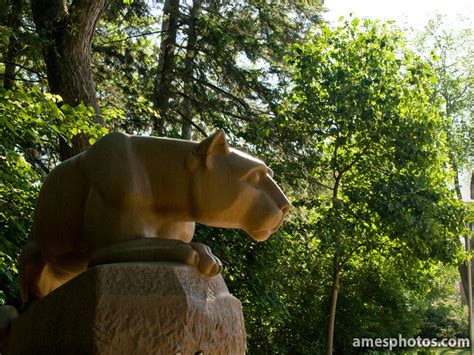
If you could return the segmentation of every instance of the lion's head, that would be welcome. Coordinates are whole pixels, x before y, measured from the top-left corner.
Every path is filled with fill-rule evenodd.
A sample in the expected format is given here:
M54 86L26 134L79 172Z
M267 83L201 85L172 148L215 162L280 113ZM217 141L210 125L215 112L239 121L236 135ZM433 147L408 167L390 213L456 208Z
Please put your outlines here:
M219 131L198 144L187 159L187 166L193 175L193 191L194 197L193 212L196 222L216 227L231 228L239 228L245 231L256 241L263 241L277 231L290 208L291 204L273 179L273 172L262 161L240 151L229 147L223 131Z

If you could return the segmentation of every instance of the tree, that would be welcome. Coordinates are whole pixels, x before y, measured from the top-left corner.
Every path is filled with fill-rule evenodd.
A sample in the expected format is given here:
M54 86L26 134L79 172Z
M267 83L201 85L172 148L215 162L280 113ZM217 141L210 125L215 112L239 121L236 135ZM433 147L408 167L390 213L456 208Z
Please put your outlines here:
M434 74L436 78L436 91L444 100L443 107L444 123L450 150L449 161L454 177L456 191L458 198L462 201L459 183L459 174L465 169L471 169L474 157L474 123L472 119L473 103L474 68L472 64L473 49L471 45L473 38L473 30L466 24L466 28L458 30L445 28L443 15L439 15L434 19L430 20L423 31L418 34L414 41L414 46L429 62L431 66L435 69Z
M85 0L77 0L69 4L64 0L34 0L31 5L36 29L43 43L43 55L47 70L48 83L51 93L60 95L64 103L73 106L83 103L88 106L92 106L97 114L101 111L96 96L95 84L92 73L91 58L91 44L98 20L105 8L106 0L93 1ZM62 140L61 156L63 160L81 152L89 145L89 137L83 134L77 134L73 140L73 146L69 147ZM99 123L101 120L98 115L96 119Z
M159 59L163 53L159 48L163 10L161 5L140 1L125 4L121 1L109 1L102 15L97 10L100 3L89 4L85 1L67 2L67 14L62 2L54 2L55 7L37 0L34 21L27 5L21 15L21 25L18 30L21 50L16 59L15 87L11 90L2 91L5 112L3 116L9 123L2 132L2 145L9 148L2 152L2 158L13 152L20 163L6 164L2 175L12 177L7 201L26 201L14 207L6 202L2 223L6 232L0 237L1 249L7 255L4 260L13 261L10 269L5 270L2 288L8 291L8 300L14 298L14 277L17 256L27 236L34 207L35 192L48 171L61 160L86 146L86 141L77 142L78 137L95 137L95 132L105 132L89 122L100 117L85 106L91 105L92 84L97 83L97 102L108 127L132 133L151 132L157 108L152 105L154 80L157 76ZM219 2L201 3L201 12L197 2L191 7L181 1L177 34L178 41L175 51L176 70L171 71L171 94L169 114L165 118L163 134L174 137L181 135L182 125L191 122L193 129L203 135L219 127L226 127L233 138L245 135L245 125L280 100L287 78L283 58L289 44L300 40L302 31L320 20L314 12L320 7L293 3L288 6L284 4ZM86 58L91 53L90 62L94 68L94 80L85 66L75 67L71 75L84 70L85 92L73 95L74 88L63 88L61 84L70 85L62 68L75 59L67 57L74 49L76 39L84 45ZM8 39L12 32L8 25L7 16L0 12L2 48L8 48ZM276 313L272 301L278 298L275 290L270 298L265 294L256 294L260 304L267 307L266 315ZM261 284L257 277L240 282L240 291L249 290L255 293ZM265 317L254 308L250 311L255 317L253 330L266 333L256 325ZM39 94L57 88L62 98ZM225 235L212 244L217 248L225 249ZM233 270L231 275L243 275L244 265L238 264L240 268ZM246 256L255 259L255 248L250 248ZM47 18L57 15L58 22L50 23ZM240 58L248 58L245 66L240 65ZM260 273L272 278L269 270ZM86 26L77 26L80 21L87 22ZM74 151L66 149L66 145L73 145ZM67 140L59 148L57 142ZM19 139L17 127L23 132ZM54 72L55 65L59 66L58 73ZM238 258L237 248L232 256ZM182 96L192 89L191 95ZM273 86L276 78L280 84ZM35 21L39 24L34 32ZM6 68L1 65L2 75ZM182 114L191 116L186 120ZM195 34L195 48L192 38ZM230 232L227 238L234 238ZM87 58L79 64L87 63ZM92 52L87 51L91 44Z
M443 121L444 129L447 133L449 165L458 200L462 201L460 182L460 174L464 171L471 171L474 163L474 122L472 118L474 97L474 68L472 60L474 54L472 46L474 32L467 23L464 29L456 29L446 28L443 15L437 15L435 19L430 20L425 27L414 39L414 46L418 52L426 58L434 69L436 93L443 97ZM467 268L463 263L459 268L465 291L467 292ZM474 242L471 238L471 248L474 248ZM466 224L473 221L466 220Z
M263 3L208 2L194 1L190 7L171 0L165 2L163 11L161 44L153 91L150 95L155 107L160 113L155 124L158 133L169 131L169 125L180 123L186 133L181 132L181 136L190 137L190 128L204 132L207 125L227 128L231 131L239 131L241 127L261 113L271 111L281 92L281 87L269 83L269 78L273 77L278 83L283 83L285 79L283 56L286 46L301 39L301 33L320 20L314 13L318 6L305 6L295 2L286 4L272 3Z
M11 32L9 38L8 44L8 48L6 52L5 57L3 61L5 65L3 85L7 90L13 88L15 81L16 64L17 58L19 54L20 48L19 49L20 44L18 39L19 35L18 33L20 28L21 24L22 15L24 7L24 0L16 0L11 3L10 11L9 12L7 26Z
M424 338L469 338L469 332L468 317L464 316L468 313L467 305L462 303L461 296L458 286L452 281L460 276L455 266L447 267L443 265L437 265L435 274L431 281L431 287L429 292L424 299L424 308L422 311L424 315L423 323L420 328L420 336Z
M283 129L278 136L285 151L295 157L305 168L304 173L309 175L308 185L314 184L326 190L322 195L308 197L317 217L314 223L314 234L320 241L320 245L332 265L332 280L327 327L327 354L332 354L337 302L344 272L348 265L368 254L381 253L405 255L404 259L408 265L422 261L428 264L434 260L453 261L460 253L458 236L462 233L461 210L446 185L444 167L446 148L439 103L432 91L433 74L428 65L404 48L400 33L389 25L351 19L333 31L323 24L315 34L309 35L306 44L295 46L295 55L288 59L295 69L293 90L277 121L271 123Z
M39 191L39 183L60 160L57 147L58 139L65 139L69 144L78 131L84 132L87 136L96 138L104 134L104 128L94 122L94 111L83 104L73 107L64 104L59 107L60 97L43 93L36 88L28 89L19 86L14 90L8 90L0 88L0 130L1 141L0 148L0 202L0 305L6 302L20 306L18 285L15 278L17 273L16 261L28 236L37 195Z
M29 3L22 0L5 1L0 10L0 51L2 55L0 59L0 76L3 80L3 88L11 89L18 83L26 85L40 85L44 79L43 70L43 65L39 48L37 35L32 31L33 23L29 11Z
M193 2L185 3L170 0L158 5L142 1L135 1L125 6L115 1L110 3L99 26L93 46L99 96L102 106L113 105L125 111L127 115L126 119L112 123L117 127L136 132L153 131L157 135L189 137L190 130L199 136L204 136L216 127L225 129L231 134L245 136L245 126L260 115L273 115L276 104L280 101L289 79L283 58L290 44L300 41L304 32L320 20L318 13L320 6L316 4L304 5L300 1L289 4L257 2ZM114 76L109 73L111 66L114 70Z
M182 119L183 117L182 128L182 138L187 139L192 139L192 121L195 113L195 109L192 101L194 96L193 80L195 69L194 60L196 56L197 32L197 22L201 13L201 0L193 0L193 6L190 13L187 34L188 41L186 53L184 61L183 76L183 86L184 92L188 93L188 96L184 98L183 112Z
M440 185L432 192L437 170L419 158L425 146L427 159L436 166L438 159L429 147L438 124L436 114L429 123L434 126L426 130L421 120L409 121L425 97L420 87L428 78L415 72L426 73L425 68L416 66L391 81L382 74L392 61L388 51L382 51L380 69L371 60L367 70L352 70L346 78L340 76L350 64L335 73L329 62L340 57L323 54L311 63L328 70L322 85L304 104L315 102L308 110L322 109L315 113L292 115L298 106L297 93L285 103L285 95L294 87L303 87L304 79L292 81L292 64L283 60L295 53L293 43L305 43L304 33L320 21L317 4L266 2L197 1L179 2L176 39L171 41L174 69L166 73L170 82L167 112L160 121L160 105L153 103L162 88L155 84L166 46L162 46L165 2L109 0L94 33L91 55L98 104L108 128L133 133L161 133L168 136L189 136L189 126L193 137L204 135L218 127L226 128L235 145L244 145L267 162L275 172L275 177L294 202L293 214L279 233L263 244L254 244L241 232L197 227L196 239L209 245L225 264L224 276L231 291L242 301L246 321L249 353L321 353L324 348L326 318L334 272L334 257L350 256L342 269L337 307L343 311L336 324L335 343L338 351L349 352L345 343L351 334L390 334L385 324L392 321L392 329L411 336L415 335L402 319L411 319L413 325L420 324L419 300L427 294L426 285L431 274L430 261L404 257L437 249L443 254L454 244L448 233L445 242L439 239L446 225L455 224L456 211L444 197L449 193ZM58 96L47 94L47 71L38 48L49 48L48 32L35 33L28 5L23 9L19 30L11 31L8 22L11 6L0 9L0 48L6 54L13 31L20 44L16 58L14 84L11 90L0 89L0 172L1 176L0 239L0 293L0 303L15 301L15 260L27 237L36 193L45 175L61 158L57 142L63 139L69 142L81 132L93 138L105 132L93 122L98 116L87 104L67 104ZM340 133L349 140L339 141L339 154L332 164L330 156L336 140L330 124L322 121L326 116L336 122L329 100L321 101L320 93L330 93L349 124L358 125ZM359 160L340 178L337 200L332 198L334 183L333 169L351 163L351 158ZM359 42L363 54L376 51L381 42L375 38ZM409 99L400 94L397 84L410 86L420 99ZM387 113L396 118L386 123L381 113L384 102L373 89L387 96ZM376 141L365 151L349 144L365 138L362 142ZM374 109L361 109L353 103L343 106L345 96ZM68 26L57 29L60 38L70 38L75 33L67 34ZM433 235L432 244L418 231L425 227ZM315 129L314 122L324 122L326 135ZM73 24L75 10L72 6L66 24ZM347 120L353 105L359 119ZM352 62L360 60L349 45ZM350 88L356 86L364 97L358 97ZM373 74L363 81L357 72ZM335 49L325 34L330 54ZM330 84L343 90L338 97ZM396 59L404 60L402 53L395 50ZM409 111L402 114L396 110L409 106ZM422 141L405 144L414 136ZM441 138L439 156L445 154ZM416 170L409 161L415 161L421 166ZM69 5L87 3L70 0ZM426 111L435 112L435 108L428 105ZM375 99L376 105L371 105L369 95ZM406 232L410 227L416 232L412 235ZM7 65L0 65L3 75ZM366 244L357 249L359 241ZM393 166L383 165L392 160ZM445 225L438 221L445 217ZM410 74L413 82L407 84Z
M179 0L166 0L163 9L162 31L161 36L160 55L158 63L157 73L155 77L153 102L160 113L160 117L155 121L154 128L155 132L159 130L163 131L165 119L167 119L173 80L175 75L176 57L175 52L176 46L179 16Z
M37 1L32 4L38 35L32 31L33 20L24 1L14 0L6 7L7 15L1 14L0 19L5 19L6 26L1 28L3 45L6 49L2 58L3 66L3 86L0 90L1 134L2 138L0 152L2 185L0 189L2 203L0 222L2 226L0 237L0 275L2 287L0 291L0 302L16 303L18 296L15 277L17 257L28 235L37 193L41 181L58 161L78 152L89 144L89 139L94 139L106 132L95 125L98 118L93 109L88 109L85 104L98 108L91 71L90 44L95 28L97 18L106 1L98 2L75 1L68 6L65 1ZM44 93L45 68L38 57L42 47L48 74L48 81L51 91L62 95L62 97Z

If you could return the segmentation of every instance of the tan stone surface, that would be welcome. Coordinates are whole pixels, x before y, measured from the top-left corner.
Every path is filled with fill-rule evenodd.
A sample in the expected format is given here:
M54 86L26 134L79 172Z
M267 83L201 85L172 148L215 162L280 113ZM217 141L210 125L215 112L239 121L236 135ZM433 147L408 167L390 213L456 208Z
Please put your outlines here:
M209 277L201 274L196 268L176 263L137 263L99 265L83 273L31 305L27 311L12 322L7 347L7 354L175 354L189 355L201 351L205 354L245 354L245 330L240 301L230 294L221 276Z

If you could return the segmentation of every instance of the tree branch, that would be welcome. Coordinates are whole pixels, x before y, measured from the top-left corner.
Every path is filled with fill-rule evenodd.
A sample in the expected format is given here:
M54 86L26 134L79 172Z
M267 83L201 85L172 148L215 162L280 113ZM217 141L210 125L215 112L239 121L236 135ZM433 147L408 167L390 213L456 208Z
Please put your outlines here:
M340 174L341 175L345 173L351 169L362 157L371 145L371 141L369 141L366 145L362 150L362 151L356 154L356 156L352 162L348 164L345 168L341 169Z
M44 74L42 74L34 69L29 68L21 64L19 64L15 62L9 62L4 60L0 60L0 64L1 63L8 65L13 65L19 68L26 70L35 74L39 77L45 79L43 75ZM7 75L4 76L7 77Z
M204 129L199 126L193 122L194 121L188 119L188 118L184 113L179 110L176 110L176 111L181 117L195 128L202 134L206 137L208 136Z
M15 77L15 81L20 81L28 83L40 83L45 81L43 80L36 80L26 79L18 77ZM6 76L4 74L0 74L0 77L5 78Z
M164 33L166 31L160 30L156 30L158 31L153 31L140 33L135 35L131 35L127 37L116 40L111 41L103 42L104 45L117 43L121 42L126 41L133 38L144 37L151 35L160 33Z
M327 189L332 191L333 189L334 191L334 187L331 187L322 183L314 177L310 175L309 174L310 179L319 186Z
M237 102L246 110L250 110L249 106L243 99L239 98L225 90L215 85L210 83L207 81L199 79L194 79L198 82L201 83L206 86L217 92L218 92Z

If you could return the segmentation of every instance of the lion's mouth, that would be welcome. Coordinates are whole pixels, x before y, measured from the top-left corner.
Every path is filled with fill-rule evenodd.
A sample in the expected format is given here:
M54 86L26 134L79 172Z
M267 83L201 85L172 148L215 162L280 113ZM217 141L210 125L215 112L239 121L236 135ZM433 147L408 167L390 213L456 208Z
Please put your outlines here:
M259 230L261 231L256 231L248 232L251 238L258 242L262 242L268 239L272 233L271 230Z
M288 213L282 213L282 216L276 225L272 228L267 228L248 232L249 235L255 240L259 242L264 241L266 240L280 228L287 214Z
M282 215L279 221L275 227L271 229L270 234L272 234L274 233L280 228L289 212L291 205L287 205L289 206L285 206L282 210L281 209Z

